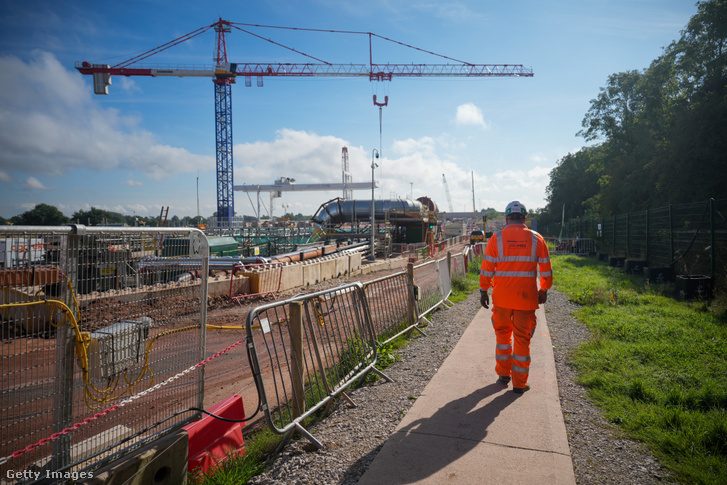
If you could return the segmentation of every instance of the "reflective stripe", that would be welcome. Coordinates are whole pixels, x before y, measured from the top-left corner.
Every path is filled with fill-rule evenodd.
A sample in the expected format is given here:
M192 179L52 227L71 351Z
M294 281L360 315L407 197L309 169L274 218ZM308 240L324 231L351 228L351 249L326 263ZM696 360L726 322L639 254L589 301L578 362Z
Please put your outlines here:
M496 360L498 360L505 361L510 360L511 356L508 354L506 355L496 354Z
M537 234L534 230L532 233L532 238L531 257L531 261L535 262L536 261L538 260L537 255L537 244L538 240L537 238Z
M503 257L504 253L502 239L503 241L502 230L501 230L497 232L496 236L497 240L498 256L498 262Z
M548 271L546 272L541 272L541 276L545 277L549 277L552 276L552 271Z
M550 258L548 257L544 258L540 258L539 257L538 262L542 264L550 263Z
M522 356L515 354L512 355L513 359L523 362L528 362L532 359L531 358L530 356Z
M488 255L484 255L483 259L490 262L495 263L498 261L498 258L493 257Z
M512 348L511 344L497 344L496 347L496 349L503 350L508 350Z
M493 272L481 270L480 273L481 276L490 277L492 277L496 274Z
M499 258L499 262L536 262L529 256L507 256L509 257L505 257Z
M529 369L527 368L520 367L515 365L512 365L512 371L521 373L525 374L529 373Z
M537 277L537 272L535 271L530 272L514 271L496 271L494 276L497 277Z

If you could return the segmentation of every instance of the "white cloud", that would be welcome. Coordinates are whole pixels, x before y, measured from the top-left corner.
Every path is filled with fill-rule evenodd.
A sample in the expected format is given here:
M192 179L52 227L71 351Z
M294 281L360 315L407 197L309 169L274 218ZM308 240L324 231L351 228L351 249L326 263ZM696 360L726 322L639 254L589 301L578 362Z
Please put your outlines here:
M63 67L52 53L35 50L26 62L14 56L0 56L0 146L4 147L0 155L0 164L6 173L18 172L28 174L63 175L74 169L85 169L103 171L115 168L123 168L141 171L158 180L168 175L193 172L205 167L214 167L214 157L195 155L184 149L160 144L153 134L139 128L137 119L122 116L115 110L102 108L93 100L92 89L84 81L82 76Z
M24 188L27 190L49 190L44 184L34 177L28 177L23 183Z
M482 128L483 130L488 128L488 126L484 119L482 110L473 103L467 103L457 107L455 119L455 124L467 126L468 125L476 126Z
M142 182L131 179L129 179L122 183L125 185L131 186L132 187L139 186L143 186L143 184Z
M270 184L279 177L294 176L297 184L326 183L338 183L342 180L341 147L348 146L350 170L355 183L371 181L371 151L351 145L345 140L331 136L323 136L310 132L283 129L278 131L275 141L235 145L235 159L244 163L235 167L235 185ZM426 196L435 201L442 211L449 211L442 175L446 175L454 212L467 212L472 210L472 170L464 168L455 160L450 159L440 153L443 148L436 138L423 137L418 139L394 140L390 149L386 149L375 170L375 178L381 185L376 191L376 198L407 198L413 190L413 199ZM492 207L502 211L510 200L519 200L533 210L542 200L550 169L540 164L533 167L528 164L526 168L489 172L483 168L474 172L475 204L478 209ZM312 192L283 192L283 197L274 201L276 215L282 214L281 205L289 206L287 210L296 213L312 214L322 204L328 200L342 195L340 191ZM249 193L250 199L238 190L236 197L236 209L238 213L253 214L251 204L256 204L255 193ZM370 200L371 190L354 191L354 199ZM267 207L270 202L269 194L263 192L260 205Z

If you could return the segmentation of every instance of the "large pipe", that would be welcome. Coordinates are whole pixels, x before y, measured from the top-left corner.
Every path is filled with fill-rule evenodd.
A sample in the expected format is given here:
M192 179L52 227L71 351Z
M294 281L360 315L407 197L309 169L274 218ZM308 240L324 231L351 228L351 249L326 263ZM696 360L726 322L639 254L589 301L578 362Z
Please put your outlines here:
M349 223L358 221L365 222L371 220L371 200L345 200L338 198L323 204L312 218L313 222L321 225ZM374 205L375 219L382 221L386 219L395 224L403 224L423 221L426 216L426 210L421 202L407 199L397 199L395 200L376 200Z

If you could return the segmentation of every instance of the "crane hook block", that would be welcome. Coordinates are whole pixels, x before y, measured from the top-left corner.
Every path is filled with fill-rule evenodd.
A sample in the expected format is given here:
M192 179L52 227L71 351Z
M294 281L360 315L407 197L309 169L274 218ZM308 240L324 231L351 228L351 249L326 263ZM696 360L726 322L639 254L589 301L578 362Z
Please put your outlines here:
M377 102L377 97L374 93L373 98L373 102L375 106L379 106L380 107L384 106L388 106L388 96L387 94L384 98L384 102L382 103Z

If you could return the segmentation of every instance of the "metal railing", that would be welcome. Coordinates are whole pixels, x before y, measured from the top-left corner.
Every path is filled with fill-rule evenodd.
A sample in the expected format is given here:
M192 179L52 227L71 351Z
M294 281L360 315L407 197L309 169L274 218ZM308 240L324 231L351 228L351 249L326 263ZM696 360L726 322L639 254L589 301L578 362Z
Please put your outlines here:
M77 226L56 227L0 227L0 314L2 318L2 375L0 379L0 457L11 457L0 466L3 478L11 470L42 470L75 472L94 469L180 427L195 417L193 413L175 414L203 403L203 370L190 368L204 356L207 286L198 282L181 282L176 278L190 270L206 273L208 262L207 238L197 229L81 227ZM158 383L175 378L175 385L156 388ZM155 258L155 264L143 265L146 258ZM151 426L162 420L164 426Z
M294 431L298 431L319 447L321 443L303 427L302 421L340 394L345 395L344 389L373 371L391 380L374 367L377 360L377 348L375 334L361 283L355 283L258 307L249 313L247 320L247 336L255 380L269 427L278 434L286 434L281 447Z
M423 316L437 308L443 306L445 298L443 294L443 290L439 274L441 264L441 260L433 260L413 266L413 273L412 278L415 287L417 315L419 320L420 319L430 322Z
M425 334L419 327L420 322L417 316L415 301L414 290L411 279L405 271L366 282L363 285L367 303L377 340L381 346L405 333L410 333L413 329Z
M416 266L410 262L406 271L394 274L364 283L356 283L257 307L248 314L247 335L252 371L269 427L275 432L284 435L282 447L294 431L298 431L318 447L322 445L302 424L305 419L324 406L330 406L333 398L339 395L350 401L344 390L357 381L361 382L371 370L390 380L376 368L378 347L401 335L416 330L424 334L419 325L425 320L424 315L439 307L447 307L446 298L452 293L447 260L456 261L455 266L464 270L465 253L458 254ZM415 285L424 297L415 302Z

